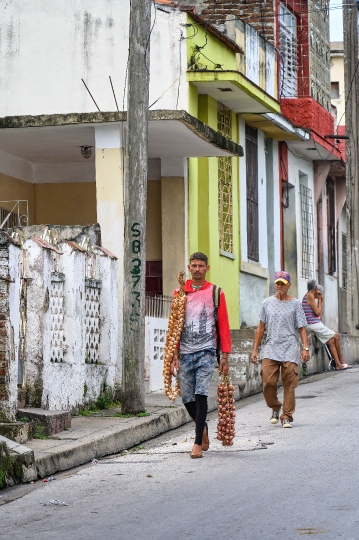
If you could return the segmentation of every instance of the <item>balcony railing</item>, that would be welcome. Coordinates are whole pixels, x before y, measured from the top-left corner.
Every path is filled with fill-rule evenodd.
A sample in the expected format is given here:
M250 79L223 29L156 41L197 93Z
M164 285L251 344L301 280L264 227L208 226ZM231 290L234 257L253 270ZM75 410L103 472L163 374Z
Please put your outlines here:
M150 317L161 318L168 318L170 313L170 308L172 300L170 296L146 295L146 304L145 302L146 310L146 316Z

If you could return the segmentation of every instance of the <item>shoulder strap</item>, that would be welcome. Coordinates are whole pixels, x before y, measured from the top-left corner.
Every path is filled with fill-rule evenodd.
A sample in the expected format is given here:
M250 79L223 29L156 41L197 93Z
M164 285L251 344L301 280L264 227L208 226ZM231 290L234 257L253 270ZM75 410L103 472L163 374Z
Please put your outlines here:
M217 358L218 364L220 363L220 354L221 350L220 345L220 339L218 321L218 308L220 304L220 300L221 288L215 285L213 285L213 300L215 311L215 324L217 340L216 354Z
M213 288L213 301L216 312L217 315L218 308L220 304L220 298L221 288L214 285Z

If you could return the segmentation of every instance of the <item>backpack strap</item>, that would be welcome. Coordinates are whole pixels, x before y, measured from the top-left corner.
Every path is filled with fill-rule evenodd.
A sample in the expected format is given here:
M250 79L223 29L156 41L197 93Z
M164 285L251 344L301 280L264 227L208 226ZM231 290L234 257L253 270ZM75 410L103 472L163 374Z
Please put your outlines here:
M215 310L215 324L217 339L216 355L218 363L219 365L220 361L220 355L221 351L220 342L220 338L218 322L218 309L220 304L220 300L221 288L215 285L213 287L213 302Z

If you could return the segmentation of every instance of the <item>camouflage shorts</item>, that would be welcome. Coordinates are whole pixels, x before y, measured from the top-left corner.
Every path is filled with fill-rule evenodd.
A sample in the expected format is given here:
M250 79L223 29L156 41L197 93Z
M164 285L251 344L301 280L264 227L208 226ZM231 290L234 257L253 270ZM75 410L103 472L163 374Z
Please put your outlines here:
M201 351L193 353L180 355L180 364L177 377L178 379L181 391L183 403L186 403L195 401L195 394L205 395L208 396L209 388L214 371L216 354L214 349L210 349Z

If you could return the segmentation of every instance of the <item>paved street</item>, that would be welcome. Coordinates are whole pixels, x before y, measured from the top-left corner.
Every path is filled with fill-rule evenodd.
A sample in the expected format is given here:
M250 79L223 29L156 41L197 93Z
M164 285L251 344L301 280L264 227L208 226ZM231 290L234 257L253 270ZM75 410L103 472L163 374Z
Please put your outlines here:
M48 484L37 482L25 496L0 507L0 538L43 540L59 539L96 540L141 539L170 540L190 538L257 540L289 540L312 535L319 539L358 540L359 534L358 445L359 367L331 375L314 382L301 384L297 391L297 409L293 429L287 430L269 423L270 411L265 406L261 396L254 396L237 404L237 435L234 447L225 449L213 438L216 422L215 412L210 417L211 447L202 460L190 460L189 454L193 441L189 424L121 456L114 456L75 471L69 471ZM47 503L54 499L66 502L69 506L43 506L41 502Z

